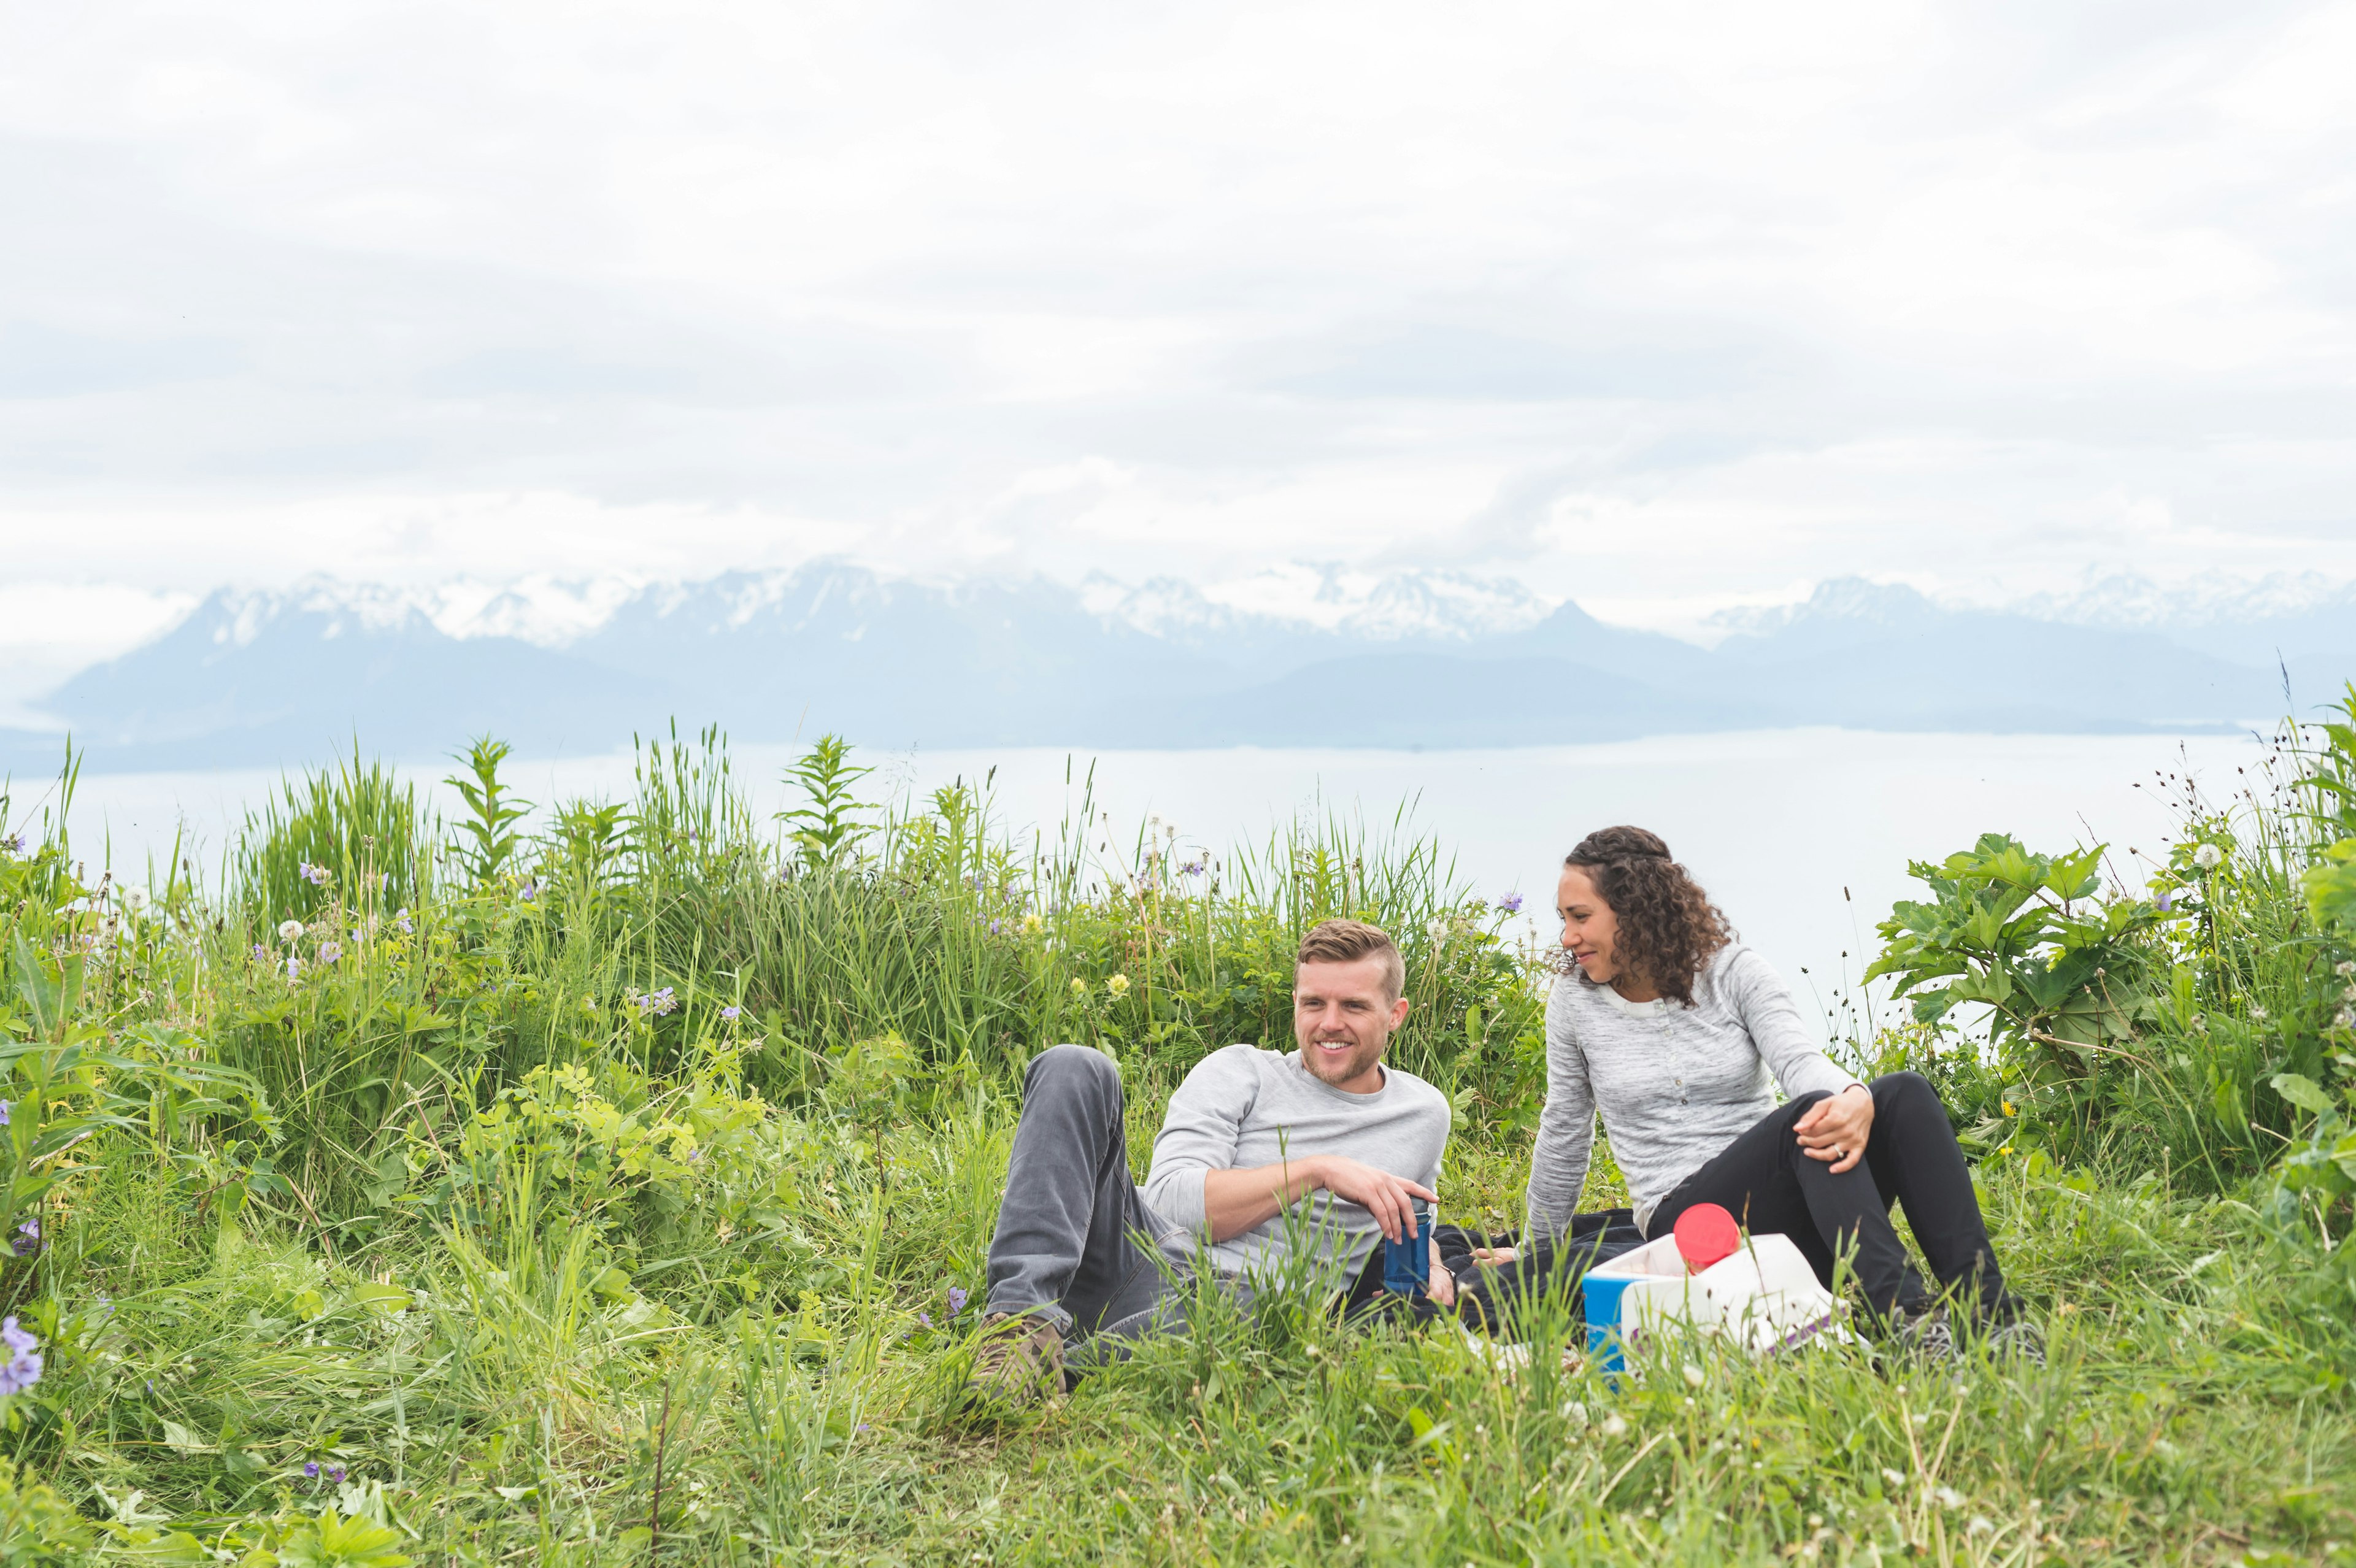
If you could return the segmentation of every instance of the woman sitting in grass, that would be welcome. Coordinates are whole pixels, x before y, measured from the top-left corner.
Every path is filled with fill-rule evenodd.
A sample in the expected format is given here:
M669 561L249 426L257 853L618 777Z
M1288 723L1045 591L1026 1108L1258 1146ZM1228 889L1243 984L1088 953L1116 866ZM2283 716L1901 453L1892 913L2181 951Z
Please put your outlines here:
M1645 1235L1665 1235L1688 1206L1720 1204L1753 1232L1788 1234L1828 1286L1844 1253L1874 1322L1916 1351L1939 1359L1957 1352L1950 1306L1968 1308L1972 1330L1998 1346L2041 1360L2041 1342L2005 1287L1961 1152L1935 1090L1919 1074L1900 1072L1862 1084L1835 1066L1813 1040L1783 982L1760 955L1737 943L1726 919L1654 833L1620 826L1588 835L1567 858L1558 891L1567 965L1547 1005L1548 1085L1526 1193L1531 1238L1554 1243L1569 1226L1588 1170L1594 1120L1599 1112ZM1901 1201L1944 1297L1928 1292L1889 1220L1891 1201ZM1511 1262L1510 1248L1480 1258L1484 1263Z

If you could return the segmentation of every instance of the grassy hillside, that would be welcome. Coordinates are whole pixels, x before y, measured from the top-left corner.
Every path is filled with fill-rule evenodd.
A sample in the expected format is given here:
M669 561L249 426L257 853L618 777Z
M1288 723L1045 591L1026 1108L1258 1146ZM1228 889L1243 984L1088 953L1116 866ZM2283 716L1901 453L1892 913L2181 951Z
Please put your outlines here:
M1289 1040L1289 953L1306 923L1334 912L1379 919L1401 936L1418 1008L1395 1057L1448 1089L1460 1113L1443 1196L1455 1219L1511 1228L1542 1083L1540 961L1451 879L1441 848L1333 823L1211 860L1153 824L1120 835L1082 808L1057 842L1008 842L975 790L953 787L892 816L866 805L855 758L823 743L798 769L807 805L788 821L753 820L716 737L644 749L633 795L519 816L489 745L471 759L467 820L428 821L407 784L358 763L299 782L254 819L223 875L175 865L134 886L85 870L41 817L0 826L0 1034L8 1068L5 1295L17 1358L0 1363L0 1562L468 1563L1139 1562L2113 1562L2356 1559L2356 1296L2351 1229L2355 851L2356 730L2294 735L2242 795L2183 797L2186 830L2160 863L2033 852L1996 837L1919 871L1926 896L1892 913L1879 1003L1837 1019L1860 1059L1931 1072L1948 1093L2008 1266L2049 1325L2052 1364L1933 1375L1833 1348L1754 1363L1665 1343L1617 1386L1559 1354L1575 1325L1528 1323L1529 1363L1499 1364L1454 1330L1343 1329L1311 1299L1265 1297L1020 1418L976 1424L953 1410L1025 1059L1044 1042L1091 1041L1121 1063L1139 1168L1171 1085L1219 1043ZM1586 1206L1613 1198L1607 1157Z

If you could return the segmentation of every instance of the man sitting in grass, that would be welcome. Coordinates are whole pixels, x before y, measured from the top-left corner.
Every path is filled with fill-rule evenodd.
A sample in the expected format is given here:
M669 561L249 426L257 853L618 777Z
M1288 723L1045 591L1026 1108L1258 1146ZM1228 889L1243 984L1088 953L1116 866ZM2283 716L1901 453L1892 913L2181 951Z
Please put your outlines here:
M1143 1188L1130 1179L1119 1068L1092 1048L1058 1044L1030 1062L1004 1197L988 1259L987 1312L970 1392L1022 1403L1061 1390L1066 1346L1096 1337L1087 1359L1122 1354L1127 1340L1181 1323L1186 1276L1203 1268L1237 1285L1303 1270L1339 1285L1378 1258L1377 1237L1397 1239L1413 1225L1412 1200L1432 1201L1451 1116L1447 1100L1427 1082L1382 1062L1387 1041L1408 1014L1402 959L1388 934L1371 924L1336 918L1308 932L1296 954L1293 1053L1231 1044L1200 1061L1172 1096ZM1444 1307L1453 1300L1453 1284L1433 1248L1430 1296Z

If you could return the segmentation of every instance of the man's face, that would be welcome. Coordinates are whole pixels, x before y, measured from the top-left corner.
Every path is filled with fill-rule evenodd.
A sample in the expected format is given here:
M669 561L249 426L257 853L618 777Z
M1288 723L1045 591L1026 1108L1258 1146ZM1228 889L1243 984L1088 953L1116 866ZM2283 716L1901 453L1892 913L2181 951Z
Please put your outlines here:
M1305 962L1297 965L1295 984L1295 1031L1302 1061L1314 1076L1345 1093L1373 1093L1383 1085L1379 1062L1389 1037L1408 1015L1408 1001L1385 995L1385 965L1379 956L1371 956L1344 963Z

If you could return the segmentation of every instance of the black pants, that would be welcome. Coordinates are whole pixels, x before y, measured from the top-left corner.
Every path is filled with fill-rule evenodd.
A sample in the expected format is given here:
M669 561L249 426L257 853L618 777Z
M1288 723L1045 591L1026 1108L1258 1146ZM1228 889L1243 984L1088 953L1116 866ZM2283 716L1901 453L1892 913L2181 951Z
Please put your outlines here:
M2006 1289L1960 1150L1935 1090L1919 1073L1901 1072L1879 1078L1870 1086L1876 1110L1864 1158L1842 1175L1803 1151L1793 1127L1812 1105L1828 1097L1821 1091L1796 1097L1773 1111L1677 1186L1649 1217L1648 1236L1665 1236L1686 1208L1709 1201L1724 1207L1750 1232L1788 1234L1826 1285L1832 1285L1837 1256L1847 1252L1852 1272L1872 1311L1885 1317L1895 1308L1912 1310L1927 1305L1930 1296L1889 1219L1890 1205L1900 1202L1939 1285L1987 1323L2009 1322L2018 1306Z

